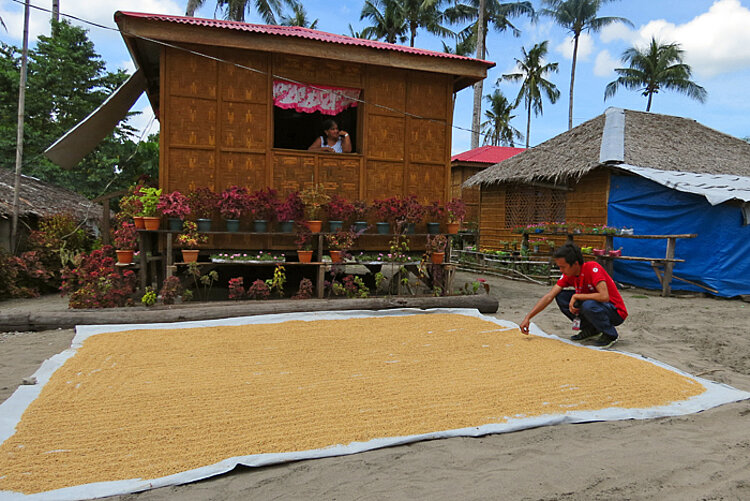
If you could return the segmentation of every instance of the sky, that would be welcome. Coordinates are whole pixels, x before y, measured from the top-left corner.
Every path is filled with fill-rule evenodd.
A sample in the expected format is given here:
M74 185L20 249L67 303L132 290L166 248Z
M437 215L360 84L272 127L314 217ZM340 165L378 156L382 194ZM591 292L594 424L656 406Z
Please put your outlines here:
M616 24L582 37L576 72L573 125L578 125L602 113L610 106L645 111L646 99L640 92L620 89L614 97L604 101L604 88L617 77L614 68L627 66L620 61L621 53L633 46L643 47L653 36L664 42L680 44L685 53L685 61L693 68L693 81L707 89L708 97L704 104L677 93L664 90L654 97L651 111L690 118L719 131L738 137L750 137L750 99L746 98L750 81L750 0L614 0L604 5L599 15L624 17L632 21L633 27ZM557 103L543 102L543 115L532 115L530 145L535 146L567 130L568 100L573 44L568 33L543 16L534 24L526 18L511 19L522 32L518 39L508 32L489 31L487 43L487 59L497 63L484 82L484 94L492 93L501 75L516 72L515 58L520 58L522 46L528 50L535 44L547 40L549 48L548 62L557 62L560 70L546 77L560 89L561 96ZM60 12L114 28L113 14L118 10L183 15L187 0L60 0ZM368 24L358 19L365 0L334 2L328 0L301 0L310 19L318 19L318 30L349 35L349 24L358 32ZM84 26L110 71L122 68L132 72L134 66L120 35L113 31L88 25L72 18L72 23ZM471 127L473 91L470 87L458 93L455 105L452 144L453 154L470 149L470 133L463 130ZM0 14L9 31L0 28L0 41L21 47L22 42L23 0L0 0ZM142 96L133 109L144 112L129 123L151 134L159 129L147 100ZM49 14L32 9L29 40L32 47L38 34L49 34ZM420 29L415 42L416 47L442 51L441 40ZM509 99L515 99L521 84L502 81L498 86ZM525 134L526 111L519 107L511 124ZM207 0L197 14L201 17L214 17L215 0ZM50 9L52 0L31 0L32 5ZM263 22L253 13L247 15L247 22ZM534 7L540 8L541 0L532 0Z

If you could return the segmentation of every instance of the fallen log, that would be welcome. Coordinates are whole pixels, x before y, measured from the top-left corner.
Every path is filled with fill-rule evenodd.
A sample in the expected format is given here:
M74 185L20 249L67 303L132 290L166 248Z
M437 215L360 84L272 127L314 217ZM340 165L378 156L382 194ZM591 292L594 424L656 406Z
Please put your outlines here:
M43 312L0 313L0 331L36 331L63 328L72 328L79 325L121 324L173 322L206 320L231 317L278 313L357 310L376 310L402 308L428 309L433 308L467 308L476 309L483 313L496 313L499 304L497 298L486 294L478 295L447 296L441 297L407 297L401 296L355 299L338 299L280 300L207 303L190 303L168 306L117 308L93 310L74 310Z

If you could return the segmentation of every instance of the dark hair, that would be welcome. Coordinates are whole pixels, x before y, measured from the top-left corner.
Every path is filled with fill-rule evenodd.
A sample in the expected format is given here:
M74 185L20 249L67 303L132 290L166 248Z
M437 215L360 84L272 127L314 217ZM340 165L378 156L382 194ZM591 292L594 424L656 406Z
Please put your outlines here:
M327 119L322 122L322 127L323 131L326 131L330 129L334 126L338 126L338 125L335 120L331 119Z
M574 244L570 243L567 243L562 246L558 248L555 252L553 256L555 259L562 258L570 265L577 263L584 264L584 260L582 252L580 248Z

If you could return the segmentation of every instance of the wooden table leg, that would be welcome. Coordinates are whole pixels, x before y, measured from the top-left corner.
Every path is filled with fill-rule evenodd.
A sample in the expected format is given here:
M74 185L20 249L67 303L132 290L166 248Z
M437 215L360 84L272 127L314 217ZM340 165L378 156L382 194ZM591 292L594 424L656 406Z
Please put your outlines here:
M667 298L671 293L671 284L674 263L670 260L674 260L676 240L674 237L668 237L667 242L666 257L667 261L665 261L662 288L662 296Z
M139 274L140 290L144 291L147 285L147 247L148 237L146 232L141 231L143 232L139 232Z

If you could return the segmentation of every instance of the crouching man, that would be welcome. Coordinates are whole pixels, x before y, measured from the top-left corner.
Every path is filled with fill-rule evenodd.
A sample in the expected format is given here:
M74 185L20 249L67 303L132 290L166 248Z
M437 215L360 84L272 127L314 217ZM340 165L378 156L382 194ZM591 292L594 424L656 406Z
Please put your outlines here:
M580 331L570 338L576 342L599 336L592 344L604 348L612 346L619 338L615 327L623 323L628 314L622 298L613 280L600 264L593 262L585 262L580 248L569 243L557 249L553 256L556 264L562 273L561 277L548 293L543 296L521 322L520 327L523 333L528 334L531 319L546 308L554 299L564 315L573 320L580 319ZM572 286L573 290L565 289Z

